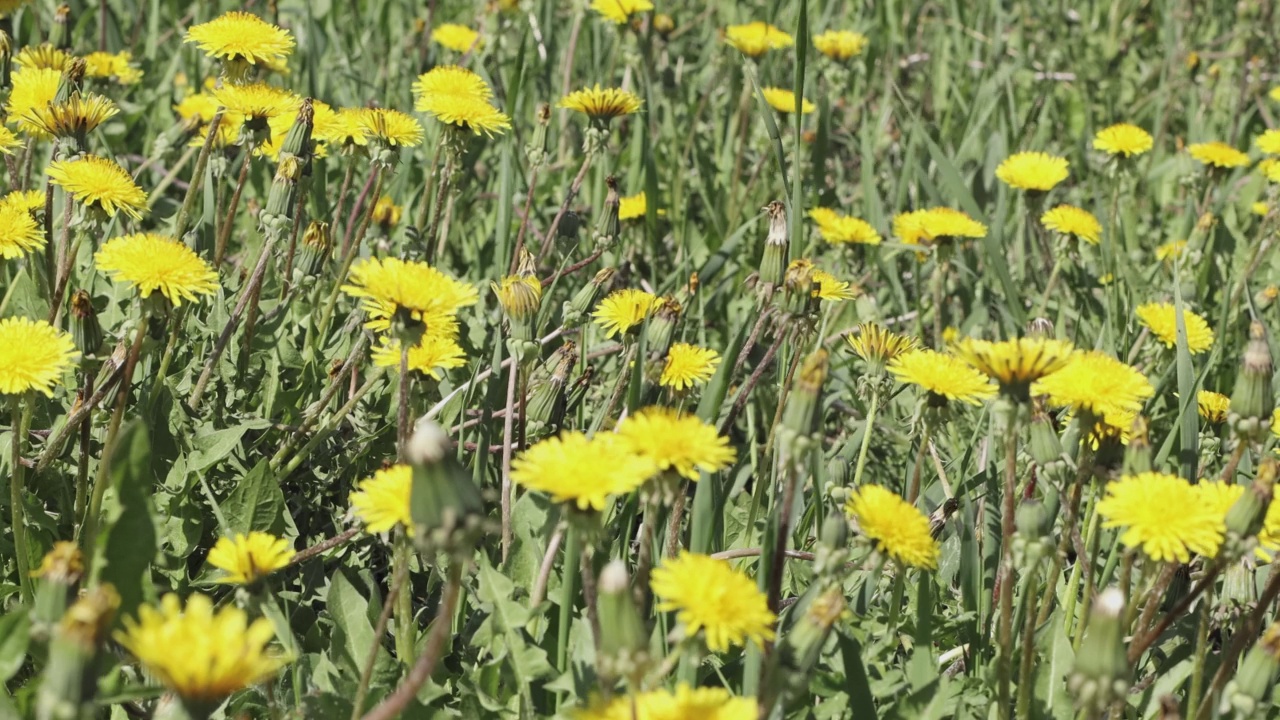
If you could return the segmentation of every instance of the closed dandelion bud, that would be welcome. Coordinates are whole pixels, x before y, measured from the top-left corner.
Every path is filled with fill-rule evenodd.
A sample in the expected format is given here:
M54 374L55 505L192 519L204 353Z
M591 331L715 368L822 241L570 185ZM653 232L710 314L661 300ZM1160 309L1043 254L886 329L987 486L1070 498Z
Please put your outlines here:
M303 101L295 120L287 132L281 146L279 157L283 158L288 155L304 158L305 170L309 172L309 161L311 157L311 142L314 123L314 108L312 98L305 98Z
M1269 455L1262 460L1254 481L1228 510L1225 521L1229 541L1233 539L1239 542L1254 538L1261 530L1273 497L1273 489L1277 479L1277 460Z
M1274 401L1271 388L1272 360L1263 324L1255 321L1250 325L1250 338L1245 349L1231 399L1228 422L1239 439L1256 441L1261 440L1268 432Z
M111 584L104 584L89 590L70 607L60 621L49 647L47 664L42 675L42 681L37 697L37 717L42 719L89 718L98 716L93 701L97 687L98 671L96 659L113 623L120 604L120 597Z
M267 204L260 218L264 228L279 230L286 229L292 215L297 184L300 174L299 159L295 156L282 154L268 196Z
M546 103L540 103L537 108L536 115L536 122L532 138L526 149L527 155L532 165L539 165L545 162L546 154L548 127L551 117L551 106Z
M509 326L512 339L525 342L532 341L534 333L534 324L539 307L543 289L538 279L533 276L516 274L503 278L500 283L491 283L491 288L497 297Z
M565 325L570 326L579 324L584 316L588 313L611 283L616 273L615 269L606 267L597 272L595 276L585 285L577 291L565 308Z
M620 198L616 178L611 175L606 178L607 194L601 224L596 238L598 247L608 247L620 237Z
M942 533L945 529L947 521L952 517L959 508L959 501L953 497L949 497L937 508L928 516L930 531L930 535L935 541L940 539Z
M612 560L600 574L597 606L601 632L600 645L599 669L606 678L634 678L646 671L648 664L647 633L639 611L636 606L625 564L619 560Z
M69 31L71 19L71 6L63 2L55 10L53 22L53 26L50 31L48 42L53 46L59 49L66 50L72 45Z
M12 51L12 41L10 35L5 30L0 30L0 87L7 88L11 87Z
M70 99L72 95L79 92L86 70L86 64L83 58L74 58L65 67L52 103L58 105L65 103Z
M559 426L564 417L565 399L565 385L577 358L577 344L567 340L547 361L546 366L550 371L550 375L533 389L526 412L526 416L533 429L551 430Z
M787 401L783 419L783 427L797 436L807 436L812 434L818 426L821 409L821 390L829 370L829 357L827 351L819 349L812 353L804 360Z
M575 411L577 407L583 400L590 386L594 373L594 368L591 366L587 366L582 375L578 378L565 396L564 411L565 416Z
M1045 469L1053 468L1064 461L1063 447L1058 433L1051 417L1038 405L1033 411L1032 415L1029 447L1031 455L1036 464Z
M1049 339L1054 337L1055 330L1053 322L1050 319L1042 317L1037 317L1027 323L1027 336L1030 338L1038 338Z
M664 40L675 30L675 24L673 19L669 14L659 13L654 16L652 23L653 28Z
M652 357L664 357L669 349L674 338L674 332L682 311L681 303L668 295L659 299L651 313L646 331L646 348Z
M802 258L794 261L789 264L784 275L784 306L787 312L797 316L807 314L816 307L814 293L817 288L813 276L814 265L808 260Z
M830 549L841 549L847 546L849 538L849 527L846 515L838 510L833 509L824 521L821 527L821 543Z
M814 583L799 599L787 614L778 635L779 639L766 670L765 685L761 692L761 716L770 717L770 711L782 698L807 688L813 672L835 624L849 608L840 587L831 587L821 583Z
M85 571L84 559L78 545L73 542L61 541L45 554L39 568L31 572L31 576L39 580L36 585L34 606L32 617L35 627L32 632L43 637L62 617L68 604L75 596L77 587Z
M332 249L332 243L329 223L320 221L311 221L303 234L301 250L296 268L302 277L311 277L319 275Z
M1153 450L1149 437L1149 420L1144 416L1140 415L1135 418L1130 434L1130 441L1124 452L1123 467L1123 473L1127 475L1134 475L1151 471L1153 466Z
M1017 533L1029 540L1034 540L1044 537L1051 528L1053 518L1049 513L1043 502L1035 499L1026 499L1019 504L1015 512L1015 522Z
M1124 631L1122 620L1126 598L1118 588L1112 587L1102 592L1092 606L1087 629L1067 682L1068 690L1075 698L1078 706L1099 713L1127 692L1131 673L1123 643Z
M781 201L772 201L762 209L769 217L769 227L759 273L760 282L767 293L783 283L785 270L788 262L788 247L789 241L786 209Z
M428 421L418 426L405 448L405 457L413 469L413 476L410 503L410 514L414 524L414 540L423 552L443 551L455 557L470 557L476 543L484 534L485 503L467 471L459 465L452 451L452 443L440 426Z
M1234 678L1228 685L1224 695L1239 717L1247 718L1252 716L1261 709L1269 706L1277 671L1280 670L1280 623L1272 624L1246 656Z
M78 289L72 295L70 305L71 331L76 347L84 358L96 355L101 348L105 339L103 331L89 293L83 289Z

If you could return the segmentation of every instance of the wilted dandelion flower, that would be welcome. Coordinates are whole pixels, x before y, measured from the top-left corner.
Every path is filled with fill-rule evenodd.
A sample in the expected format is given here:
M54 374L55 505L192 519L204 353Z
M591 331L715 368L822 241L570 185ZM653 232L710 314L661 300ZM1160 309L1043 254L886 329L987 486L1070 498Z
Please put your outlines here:
M1271 155L1280 155L1280 129L1270 129L1255 138L1255 144L1258 149L1264 153Z
M707 648L713 652L723 652L749 642L761 646L773 639L776 617L768 608L767 599L751 577L735 569L726 561L699 554L683 551L678 557L669 559L653 570L650 586L656 599L656 609L662 612L676 611L676 620L684 627L684 634L690 637L702 632Z
M238 690L270 679L288 662L285 658L268 650L267 645L275 636L272 622L264 617L249 622L247 613L231 604L216 610L211 599L201 594L193 594L183 608L177 594L166 594L158 607L144 605L139 609L137 618L125 618L123 631L116 632L115 639L141 662L147 671L184 699L198 702L215 703Z
M981 406L982 400L995 396L997 387L989 382L986 376L955 356L930 350L913 350L898 355L887 364L887 369L901 382L918 386L929 394L931 404L940 404L950 400Z
M1067 341L1044 338L1019 338L997 342L966 338L954 347L955 354L998 383L1003 389L1020 397L1025 396L1031 383L1065 367L1075 351L1073 344Z
M455 52L464 53L483 45L478 32L464 25L453 23L444 23L434 28L431 33L431 40L440 45Z
M132 54L127 50L114 54L103 52L94 52L85 56L86 68L85 76L89 78L105 79L112 79L122 85L129 85L139 83L144 73L132 64Z
M578 431L564 431L560 435L540 441L519 454L512 463L511 479L523 487L550 495L553 501L571 504L582 510L604 510L612 496L627 494L636 489L659 470L652 459L636 454L626 440L614 433L598 433L590 438Z
M1208 166L1226 169L1244 166L1248 164L1249 160L1246 154L1220 141L1191 144L1188 148L1189 154L1195 159Z
M1230 398L1224 394L1212 391L1200 390L1197 394L1197 406L1199 414L1202 418L1211 423L1218 424L1225 421L1230 404Z
M491 288L497 297L504 312L509 317L518 321L528 320L538 311L542 295L542 286L539 280L532 275L514 274L503 278L500 282L491 283Z
M42 228L28 210L19 203L9 202L6 197L6 202L0 202L0 259L16 259L45 246L46 238Z
M847 60L862 53L868 42L867 37L861 33L847 30L829 30L812 37L814 47L822 54L834 60Z
M1214 556L1223 538L1225 518L1203 499L1195 487L1180 477L1154 472L1126 476L1107 484L1106 494L1097 507L1105 528L1124 528L1120 539L1127 547L1138 548L1155 561L1188 563L1193 552L1208 556Z
M1006 158L997 168L996 174L999 179L1013 188L1036 192L1047 192L1068 177L1068 160L1042 152L1020 152Z
M628 442L634 453L652 460L660 470L671 470L692 481L698 480L700 472L713 473L731 465L737 456L725 437L719 435L715 427L704 422L697 415L681 414L671 408L649 407L628 416L617 428L617 433Z
M454 338L454 333L432 331L425 334L408 352L408 370L419 372L438 380L443 377L443 371L463 366L466 360L465 352ZM371 358L375 366L392 368L398 370L401 358L401 344L399 340L391 339L372 349Z
M228 574L218 579L218 583L248 585L288 565L296 553L289 541L264 532L252 531L246 535L238 533L231 537L221 537L210 551L206 561L211 565L224 571Z
M284 60L292 52L295 43L289 32L247 12L231 11L211 21L193 26L187 31L185 41L189 43L195 43L210 57L230 62L242 62L252 65L267 65Z
M1156 248L1155 253L1157 260L1163 262L1171 262L1176 258L1181 259L1185 259L1187 252L1187 240L1177 240L1164 243Z
M617 24L623 24L633 15L655 9L654 5L648 0L592 0L590 7L606 19Z
M52 182L62 188L79 202L89 207L98 209L112 217L119 211L139 220L146 207L147 194L135 184L131 175L112 160L92 155L85 155L69 160L55 160L48 165L46 172Z
M1051 406L1069 408L1077 412L1088 412L1109 422L1122 413L1134 414L1140 411L1143 401L1154 394L1154 389L1149 381L1142 373L1126 364L1099 351L1075 353L1065 367L1048 375L1034 383L1031 390L1033 395L1047 395Z
M769 50L786 48L794 45L794 38L784 31L768 23L761 21L757 21L748 24L732 25L725 29L725 42L746 55L753 57L759 57Z
M600 301L593 314L596 323L602 327L608 337L617 334L625 334L631 329L640 325L654 307L657 300L656 296L640 289L626 288L615 291Z
M1170 303L1146 303L1136 308L1136 313L1142 325L1150 330L1153 335L1169 348L1175 348L1177 340L1177 319L1175 306ZM1210 349L1214 341L1214 334L1204 317L1184 308L1183 317L1187 335L1187 347L1191 354L1199 354Z
M602 88L598 83L595 87L578 90L563 97L558 103L558 107L571 110L585 114L594 120L606 120L639 112L642 103L640 98L630 91L614 88Z
M1121 123L1112 125L1097 132L1093 142L1095 149L1113 156L1121 155L1128 157L1140 155L1150 150L1153 146L1153 138L1147 131L1135 125L1127 123Z
M398 525L404 528L407 534L413 535L413 523L410 510L413 470L409 465L398 464L376 471L373 477L360 481L356 492L351 493L349 500L353 514L364 523L366 531L372 534L387 533Z
M37 391L51 397L53 385L57 384L79 354L70 335L41 320L32 320L22 317L11 317L0 320L0 393L14 395Z
M152 233L139 233L107 241L95 255L95 267L115 279L136 287L143 299L158 291L176 307L184 301L195 302L198 294L202 295L215 293L219 287L217 274L208 263L186 245L172 238Z
M241 118L243 123L263 123L278 116L296 115L302 103L302 99L289 91L262 83L255 83L246 85L227 85L213 90L212 95L230 113Z
M857 520L861 534L869 539L878 551L904 566L928 570L936 568L940 550L939 544L932 536L928 517L915 507L888 489L877 485L864 485L853 490L845 505L846 512Z
M424 131L420 123L413 117L397 110L381 108L370 108L362 111L359 117L359 123L370 139L377 139L392 147L415 147L423 141Z
M1102 228L1097 218L1091 212L1069 205L1061 204L1045 212L1040 219L1043 226L1048 229L1063 235L1073 235L1091 244L1097 245L1100 241Z
M768 104L777 111L785 113L794 113L796 109L796 97L793 91L775 87L766 87L761 89L762 94ZM800 112L805 115L813 112L817 108L812 102L802 98Z
M707 382L713 375L720 361L720 355L714 350L680 342L672 344L667 354L659 382L662 387L670 387L678 391L689 389L695 385Z
M870 370L875 374L882 372L887 364L900 355L916 349L916 341L912 338L897 334L873 322L860 324L853 332L846 336L846 341L854 353L870 366Z
M426 263L389 258L385 259L370 258L355 262L350 273L350 283L341 287L346 294L359 298L369 318L366 326L375 330L384 331L390 328L392 318L399 309L409 313L411 318L426 325L429 333L434 325L444 322L451 322L459 309L474 304L478 297L476 288L452 278Z
M842 215L832 209L820 207L811 210L809 214L816 224L820 235L826 241L833 244L844 244L848 243L874 245L880 244L882 238L876 230L867 222L858 218Z

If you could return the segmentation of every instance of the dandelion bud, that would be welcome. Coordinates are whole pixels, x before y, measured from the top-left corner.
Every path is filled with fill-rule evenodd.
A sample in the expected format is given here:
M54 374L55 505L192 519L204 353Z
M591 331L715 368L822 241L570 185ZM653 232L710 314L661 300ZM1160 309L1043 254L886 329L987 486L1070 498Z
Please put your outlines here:
M319 275L332 249L332 243L329 223L320 221L311 221L303 234L302 243L302 248L296 268L302 277L312 277Z
M92 702L97 688L98 670L96 659L113 623L120 604L120 597L111 584L104 584L90 590L70 607L62 618L49 646L47 663L37 698L37 718L74 718L95 716L96 712Z
M300 174L299 157L282 153L268 196L266 207L260 217L260 221L266 229L280 231L287 230L293 214L296 187Z
M607 193L605 201L604 213L602 218L597 241L607 247L620 237L620 212L621 202L616 178L611 175L606 178Z
M653 28L665 41L675 29L675 24L673 19L670 15L663 13L659 13L654 16L652 23Z
M774 652L770 654L760 698L761 716L768 717L771 709L783 698L807 687L811 676L836 623L849 609L840 587L815 582L799 599L783 620L783 626L777 634L779 639Z
M532 430L552 431L558 427L564 418L565 398L565 385L577 358L578 349L576 343L567 340L547 361L545 366L551 374L542 382L534 387L526 411L526 415Z
M1032 459L1042 468L1047 469L1063 461L1064 453L1061 440L1051 417L1040 407L1036 407L1032 413L1029 448Z
M314 127L314 107L312 98L307 97L303 101L294 122L289 128L281 145L280 155L282 159L287 155L295 156L303 159L304 174L310 174L310 162L312 155L312 135Z
M1052 526L1053 517L1048 511L1044 503L1036 499L1022 500L1015 512L1015 524L1018 534L1029 540L1037 540L1046 536Z
M674 332L682 311L681 304L669 295L658 299L652 310L646 332L646 348L652 357L664 357L669 349L674 337Z
M953 497L949 497L937 508L929 515L930 535L935 541L939 539L945 528L947 522L955 513L959 508L959 501Z
M845 514L834 508L824 521L821 527L821 543L831 549L841 549L846 547L849 539L849 532L848 521Z
M12 41L10 35L3 30L0 30L0 87L7 88L11 88L12 46Z
M787 263L789 239L786 208L782 202L774 200L763 208L769 218L769 227L759 273L759 278L766 292L771 293L774 288L782 284Z
M73 339L77 348L83 357L90 357L96 355L104 343L105 336L89 293L83 289L78 289L72 295L70 303L71 330Z
M452 443L440 426L429 421L419 425L405 447L405 458L414 470L410 502L410 514L414 524L414 541L424 553L441 551L460 557L470 557L475 544L484 534L485 503L467 471L458 464L452 450Z
M59 105L66 103L72 96L80 91L82 82L86 71L86 64L83 58L74 58L65 67L56 92L52 104Z
M1067 682L1068 690L1076 699L1077 705L1092 712L1101 712L1116 699L1124 696L1128 689L1131 672L1123 643L1124 631L1122 620L1126 598L1118 588L1111 587L1101 593L1092 606L1086 632Z
M71 6L66 3L62 3L55 10L53 21L53 26L50 31L48 41L53 47L63 50L68 50L71 45L71 41L69 29L71 24Z
M1237 713L1237 717L1251 717L1260 709L1269 705L1277 671L1280 670L1280 623L1272 624L1246 656L1234 678L1228 685L1224 694L1231 706Z
M1246 346L1232 395L1228 423L1241 441L1257 441L1262 439L1268 430L1274 403L1271 386L1272 360L1263 324L1255 321L1250 325L1250 338Z
M533 339L534 325L542 294L542 288L538 279L531 275L526 276L517 274L504 277L500 283L491 283L491 288L497 297L507 320L513 340L529 342Z
M1149 421L1145 416L1137 415L1130 431L1130 441L1124 452L1123 473L1127 475L1134 475L1151 471L1153 466L1153 450L1149 438Z
M593 366L587 366L584 371L575 382L566 395L564 406L564 415L566 416L575 411L577 407L583 400L589 388L594 374L594 370Z
M578 324L585 315L595 305L597 300L611 283L617 272L612 268L604 268L596 273L592 280L578 290L565 309L566 326Z
M551 106L546 103L540 103L536 112L536 122L532 139L525 149L531 164L536 166L545 162L547 154L546 152L548 128L551 117Z
M799 316L809 313L811 309L817 309L814 295L817 288L817 284L813 276L814 267L811 261L802 258L791 262L787 267L783 283L785 292L784 301L784 306L788 313Z
M647 633L639 611L636 606L625 564L619 560L613 560L602 570L599 581L598 610L601 631L600 644L599 669L605 677L637 677L647 669L649 662L647 647Z
M1053 322L1050 319L1042 317L1038 317L1031 320L1027 325L1027 336L1030 338L1039 338L1048 339L1053 338L1055 330Z
M1238 541L1254 538L1262 529L1265 518L1273 497L1273 489L1277 479L1277 462L1274 457L1268 456L1263 459L1253 482L1230 508L1225 518L1225 522L1229 544L1232 539Z
M783 427L798 436L808 436L815 431L819 423L821 408L821 389L829 370L829 357L826 350L818 349L812 353L804 360L788 399L783 418Z
M36 587L35 602L32 618L36 625L35 633L44 635L63 615L69 602L75 596L77 587L85 571L84 559L78 545L74 542L60 541L43 557L40 567L31 572L31 576L40 580Z

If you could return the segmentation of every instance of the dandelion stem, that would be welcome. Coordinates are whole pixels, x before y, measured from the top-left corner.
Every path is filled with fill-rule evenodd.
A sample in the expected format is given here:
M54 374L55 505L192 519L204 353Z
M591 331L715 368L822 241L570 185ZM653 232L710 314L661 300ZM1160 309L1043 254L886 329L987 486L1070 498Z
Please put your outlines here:
M562 570L562 581L559 602L559 620L557 630L556 668L562 673L568 671L568 660L569 638L575 601L582 546L581 529L575 527L571 519L566 532L566 537ZM563 694L557 697L563 700Z
M374 204L369 202L364 210L359 228L353 241L345 249L343 263L328 297L319 322L316 327L318 341L323 344L328 330L328 324L332 316L339 294L361 245L372 216ZM380 166L375 174L374 196L380 195L385 173Z
M1016 509L1017 479L1017 468L1016 457L1019 425L1018 418L1019 407L1010 401L1004 400L1007 404L1005 422L1005 468L1001 515L1001 558L999 578L997 657L997 709L1002 720L1011 719L1010 690L1012 675L1013 640L1012 633L1014 566L1012 543L1015 530L1014 516Z
M325 440L330 432L352 412L363 397L370 392L382 376L382 368L377 368L366 381L338 411L326 421L305 446L296 453L284 467L281 473L282 477L292 474L319 444Z
M24 603L30 602L32 597L29 564L29 553L25 525L23 496L25 467L22 460L23 441L27 433L27 425L31 416L25 407L29 405L29 393L10 394L11 423L11 463L10 496L14 545L21 598Z
M373 639L361 671L360 680L357 686L350 720L358 720L362 713L373 671L379 654L383 648L382 643L392 612L396 605L395 601L408 575L407 564L397 562L393 574L392 580L373 630Z
M329 404L340 389L348 375L353 371L368 341L368 336L362 333L357 339L339 371L334 376L320 399L307 408L303 414L302 424L282 445L278 452L273 456L270 462L272 469L276 469L297 443L298 439L304 436L319 419L321 413Z
M409 669L414 662L415 632L410 585L402 580L398 587L390 591L388 602L395 598L396 635L395 642L397 655L404 666ZM402 574L404 578L408 579L411 555L408 537L402 529L398 534L395 545L393 560L396 566L396 572Z
M150 393L147 400L147 414L153 408L157 397L162 387L176 349L177 339L181 329L185 315L188 306L184 306L173 311L173 315L169 321L169 334L163 354L155 375Z
M501 560L504 565L508 559L512 540L512 515L513 489L511 477L511 464L513 452L513 438L516 388L520 365L519 358L513 354L512 362L507 371L508 377L505 406L505 414L503 422L501 500Z
M1035 633L1037 626L1037 588L1039 580L1040 563L1038 560L1033 563L1024 586L1024 595L1027 606L1024 615L1025 621L1023 632L1015 711L1014 718L1032 718L1030 711L1033 686L1033 671L1035 655Z
M535 609L540 606L545 596L546 589L554 564L554 560L565 537L565 527L558 524L549 541L536 579L530 594L529 607Z
M425 174L424 186L421 201L416 216L414 227L419 230L423 230L433 206L432 192L434 184L435 172L439 165L439 158L444 144L445 136L443 132L435 147L430 164Z
M1205 662L1210 650L1207 645L1212 605L1207 599L1201 603L1193 656L1193 669L1191 675L1191 684L1188 692L1186 717L1195 718L1203 691Z
M543 238L543 242L539 254L539 259L546 257L554 243L558 229L573 200L580 190L593 159L594 153L589 151L584 155L582 163L557 213Z
M864 430L851 487L856 488L860 486L860 482L865 468L874 427L875 419L878 411L880 399L880 391L877 383L871 390L868 409L864 424Z
M1130 663L1135 663L1150 646L1155 643L1171 624L1185 614L1198 597L1211 587L1223 568L1223 562L1220 560L1215 562L1192 590L1175 606L1165 613L1150 631L1139 635L1143 628L1142 623L1135 631L1135 638L1129 647L1128 658Z
M335 206L331 220L332 232L332 237L337 237L342 236L341 214L345 204L345 199L353 179L355 167L355 163L353 159L349 159L347 163L335 202Z
M221 265L226 253L227 246L240 200L246 181L253 153L251 148L246 147L243 151L244 157L239 173L238 178L225 214L222 226L216 240L214 262L215 269Z
M174 237L180 241L183 239L196 196L204 175L214 140L218 133L219 126L224 116L225 109L220 107L211 119L208 126L207 135L197 158L195 167L182 204L175 218L173 229Z
M445 159L436 188L435 200L432 204L432 220L423 238L426 250L430 253L428 257L430 261L439 262L439 256L443 248L443 239L437 246L437 235L446 209L445 204L445 199L451 188L455 162L455 151L446 149L445 154ZM444 135L440 142L445 143Z
M397 439L398 457L401 462L405 461L409 437L408 406L408 396L410 387L409 360L410 345L402 341L398 367L399 373L397 408Z

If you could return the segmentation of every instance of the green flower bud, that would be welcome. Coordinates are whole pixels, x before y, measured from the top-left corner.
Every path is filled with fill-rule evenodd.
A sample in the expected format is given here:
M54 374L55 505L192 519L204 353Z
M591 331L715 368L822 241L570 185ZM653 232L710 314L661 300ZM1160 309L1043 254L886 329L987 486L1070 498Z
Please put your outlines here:
M1264 326L1255 320L1250 327L1250 338L1245 348L1231 399L1228 423L1240 440L1260 441L1268 431L1274 404L1271 383L1273 369L1271 356Z
M1046 469L1064 461L1065 455L1061 441L1052 418L1040 407L1036 407L1032 414L1029 449L1032 458L1039 466Z
M616 274L616 270L606 267L597 272L591 281L578 290L565 309L566 326L578 324L594 306L597 300L611 283Z
M71 46L70 28L71 22L71 8L69 4L62 2L55 10L53 22L53 26L50 31L48 41L53 47L63 50L69 50Z
M87 358L96 356L101 349L105 340L105 336L89 293L83 289L78 289L73 294L70 302L71 330L74 342L83 357Z
M1262 460L1253 483L1229 509L1225 521L1228 536L1233 536L1239 539L1253 538L1261 531L1269 507L1272 501L1274 487L1277 477L1277 460L1269 455Z
M775 288L782 284L788 261L789 232L787 222L787 212L783 203L775 200L771 202L762 209L769 216L769 227L759 273L759 280L762 292L771 294Z
M1273 687L1275 683L1277 670L1280 670L1280 623L1272 625L1246 656L1232 682L1228 686L1225 693L1232 708L1236 710L1239 717L1251 717L1260 709L1269 705Z
M607 192L603 214L597 240L606 246L610 245L620 237L620 197L616 178L611 175L605 179Z
M313 277L320 274L332 250L332 242L329 223L320 221L311 221L303 235L301 252L294 270L302 277Z
M674 337L674 332L682 312L682 306L677 300L670 296L665 296L658 299L650 315L646 331L646 349L650 356L656 358L665 358Z
M558 428L564 417L565 405L565 384L577 359L578 351L576 343L568 340L554 352L544 366L550 373L543 381L534 385L526 412L531 433L537 432L548 433Z
M288 155L302 159L304 173L309 174L312 154L312 134L314 126L314 107L312 98L305 98L301 106L294 122L289 128L281 145L280 154L281 161Z
M69 603L75 596L78 585L85 572L84 558L77 544L73 542L61 541L45 554L39 568L31 572L31 576L37 579L32 619L35 625L33 634L44 637L62 617Z
M625 564L619 560L612 560L601 572L598 585L599 590L597 605L601 632L599 654L597 658L599 671L606 678L638 678L646 672L650 664L647 642L648 634L632 593Z
M91 589L71 606L62 618L49 646L48 662L42 674L43 679L37 697L37 718L94 718L98 712L93 702L98 685L97 658L120 605L120 597L109 583Z
M410 504L410 511L414 526L414 541L423 553L445 552L457 558L469 558L476 544L486 532L486 507L480 492L471 479L470 473L459 465L452 450L452 443L442 429L430 421L419 426L405 447L405 459L414 468Z
M788 398L783 417L783 427L795 436L808 436L814 433L820 424L821 410L821 390L829 371L829 358L826 350L818 349L809 355L803 362Z
M281 233L287 230L292 221L296 190L301 171L298 157L281 153L280 158L264 211L260 214L260 221L266 229Z
M1095 712L1101 712L1115 700L1124 696L1129 686L1131 672L1123 642L1124 630L1122 621L1126 598L1118 588L1112 587L1101 593L1092 606L1086 632L1067 681L1068 691L1075 697L1077 706Z

